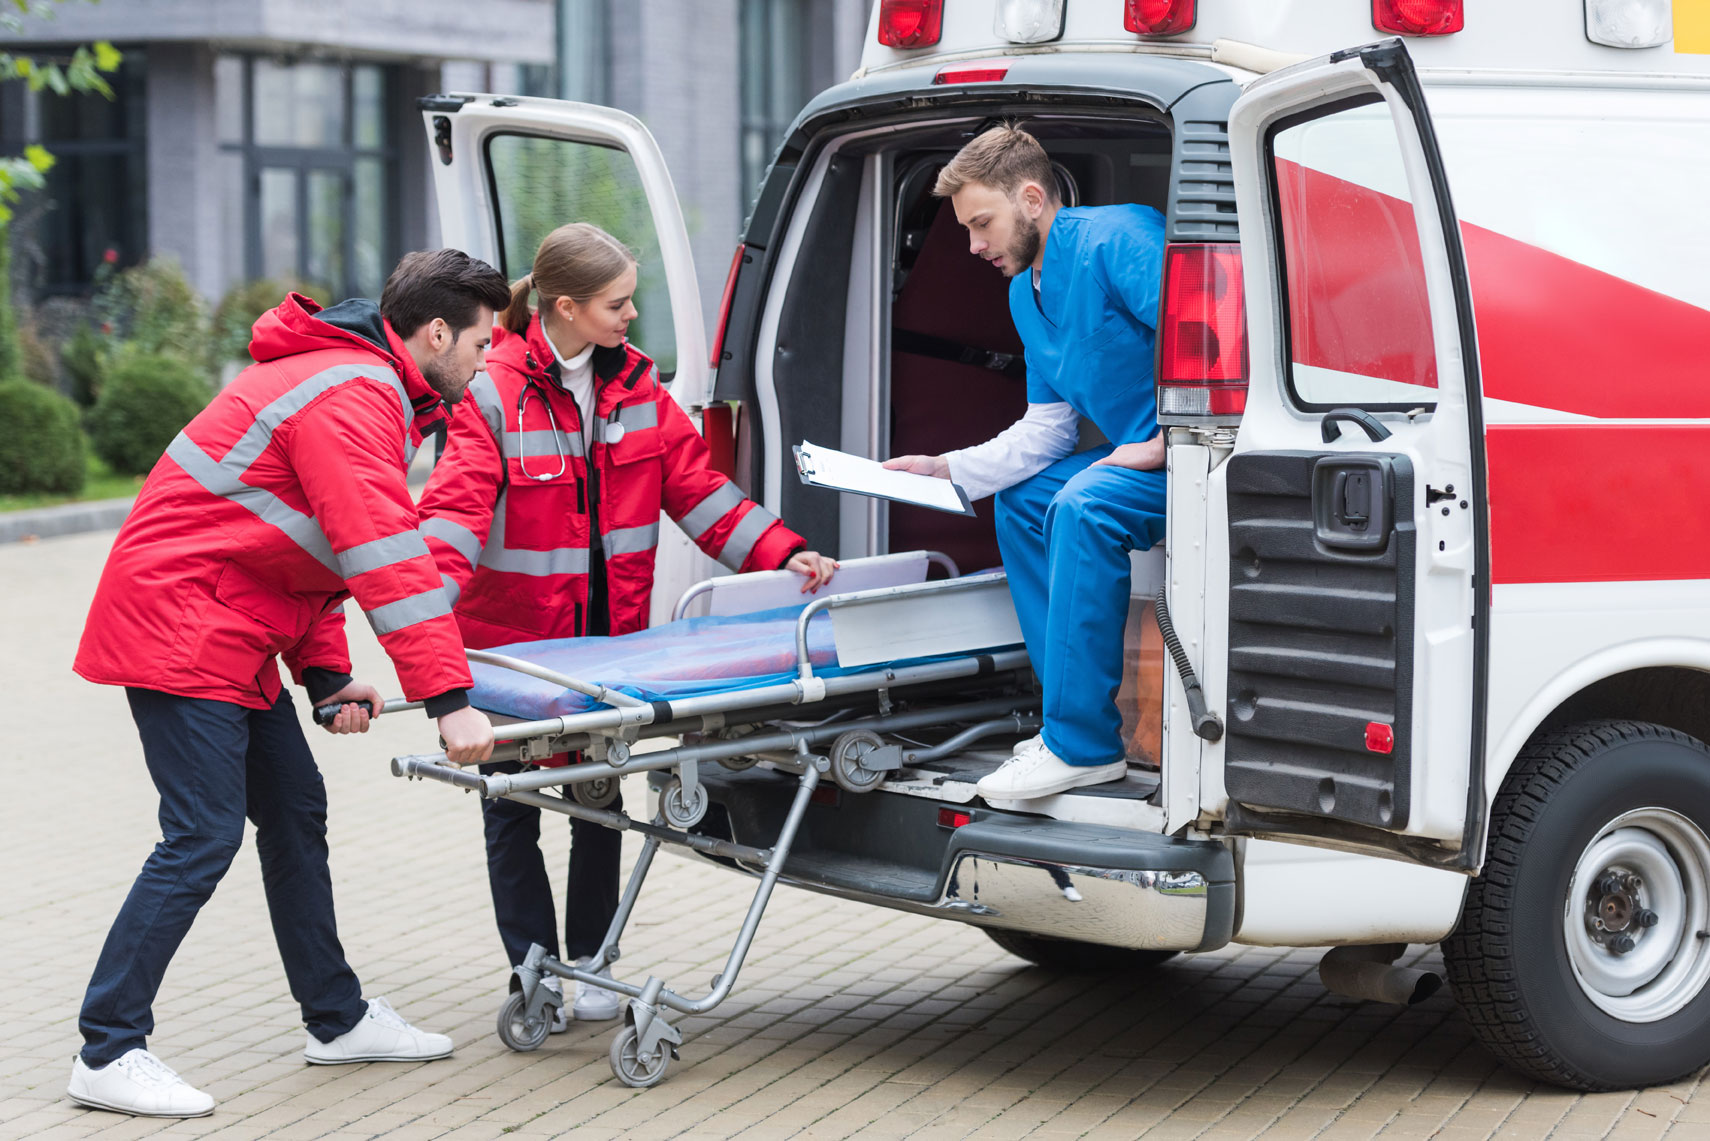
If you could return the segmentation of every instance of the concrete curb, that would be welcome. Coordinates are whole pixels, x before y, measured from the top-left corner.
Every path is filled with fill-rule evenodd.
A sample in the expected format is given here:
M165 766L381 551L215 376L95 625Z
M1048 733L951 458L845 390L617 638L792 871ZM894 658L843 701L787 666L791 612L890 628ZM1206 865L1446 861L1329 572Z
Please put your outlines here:
M66 504L50 507L17 511L0 514L0 544L36 539L67 536L93 531L118 528L127 516L134 501L133 497Z

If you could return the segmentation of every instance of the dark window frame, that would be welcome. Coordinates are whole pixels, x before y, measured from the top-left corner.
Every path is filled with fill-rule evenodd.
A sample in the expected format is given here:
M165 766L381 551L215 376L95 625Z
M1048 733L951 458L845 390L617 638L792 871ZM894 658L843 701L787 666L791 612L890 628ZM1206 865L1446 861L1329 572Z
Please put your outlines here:
M335 171L342 185L342 239L339 252L343 280L318 282L339 297L356 296L356 169L359 160L380 160L382 175L382 202L387 204L381 235L381 266L391 266L401 250L400 218L396 206L400 185L400 159L394 128L399 121L400 81L395 67L382 63L351 59L283 59L263 53L227 53L241 61L242 139L218 142L218 152L242 157L243 276L247 281L265 277L261 209L261 175L265 169L291 170L295 176L296 265L291 272L300 279L308 280L309 220L309 174L314 171ZM338 68L344 110L341 141L337 146L294 146L256 142L255 65L259 59L274 59L287 64L307 63ZM377 147L356 145L355 73L362 66L378 67L381 77L381 144Z

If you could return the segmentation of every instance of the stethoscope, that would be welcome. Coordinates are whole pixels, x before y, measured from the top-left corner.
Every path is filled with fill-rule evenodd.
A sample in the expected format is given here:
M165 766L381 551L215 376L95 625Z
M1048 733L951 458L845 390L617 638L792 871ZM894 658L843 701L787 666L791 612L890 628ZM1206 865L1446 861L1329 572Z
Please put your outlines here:
M524 388L519 392L517 417L519 440L525 429L525 413L531 394L542 403L552 433L558 461L557 472L535 474L528 471L526 448L519 444L518 460L521 473L527 478L543 482L561 478L568 469L568 457L562 443L563 437L555 414L545 393L537 390L537 382L531 378L525 381ZM617 445L625 433L625 426L615 419L618 413L614 411L613 420L604 426L601 441L608 447ZM535 367L531 353L526 359L531 368Z

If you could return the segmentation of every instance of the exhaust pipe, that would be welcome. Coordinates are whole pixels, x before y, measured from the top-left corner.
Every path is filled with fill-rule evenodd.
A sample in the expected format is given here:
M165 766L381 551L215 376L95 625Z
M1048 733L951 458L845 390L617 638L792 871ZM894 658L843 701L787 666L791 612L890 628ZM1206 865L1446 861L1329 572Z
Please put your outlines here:
M1319 965L1319 976L1324 987L1331 992L1356 999L1402 1005L1415 1005L1435 993L1442 986L1443 978L1435 972L1392 965L1405 949L1406 944L1396 944L1334 947L1325 954Z

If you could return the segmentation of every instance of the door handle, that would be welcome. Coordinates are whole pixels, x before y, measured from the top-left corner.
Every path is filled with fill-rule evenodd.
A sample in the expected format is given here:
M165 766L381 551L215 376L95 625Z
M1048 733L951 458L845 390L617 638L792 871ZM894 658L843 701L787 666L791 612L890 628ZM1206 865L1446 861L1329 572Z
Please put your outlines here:
M1356 424L1364 429L1371 441L1376 442L1389 438L1393 433L1367 411L1357 408L1339 408L1326 413L1321 423L1321 439L1326 444L1334 442L1341 434L1337 426L1338 422L1348 422Z

